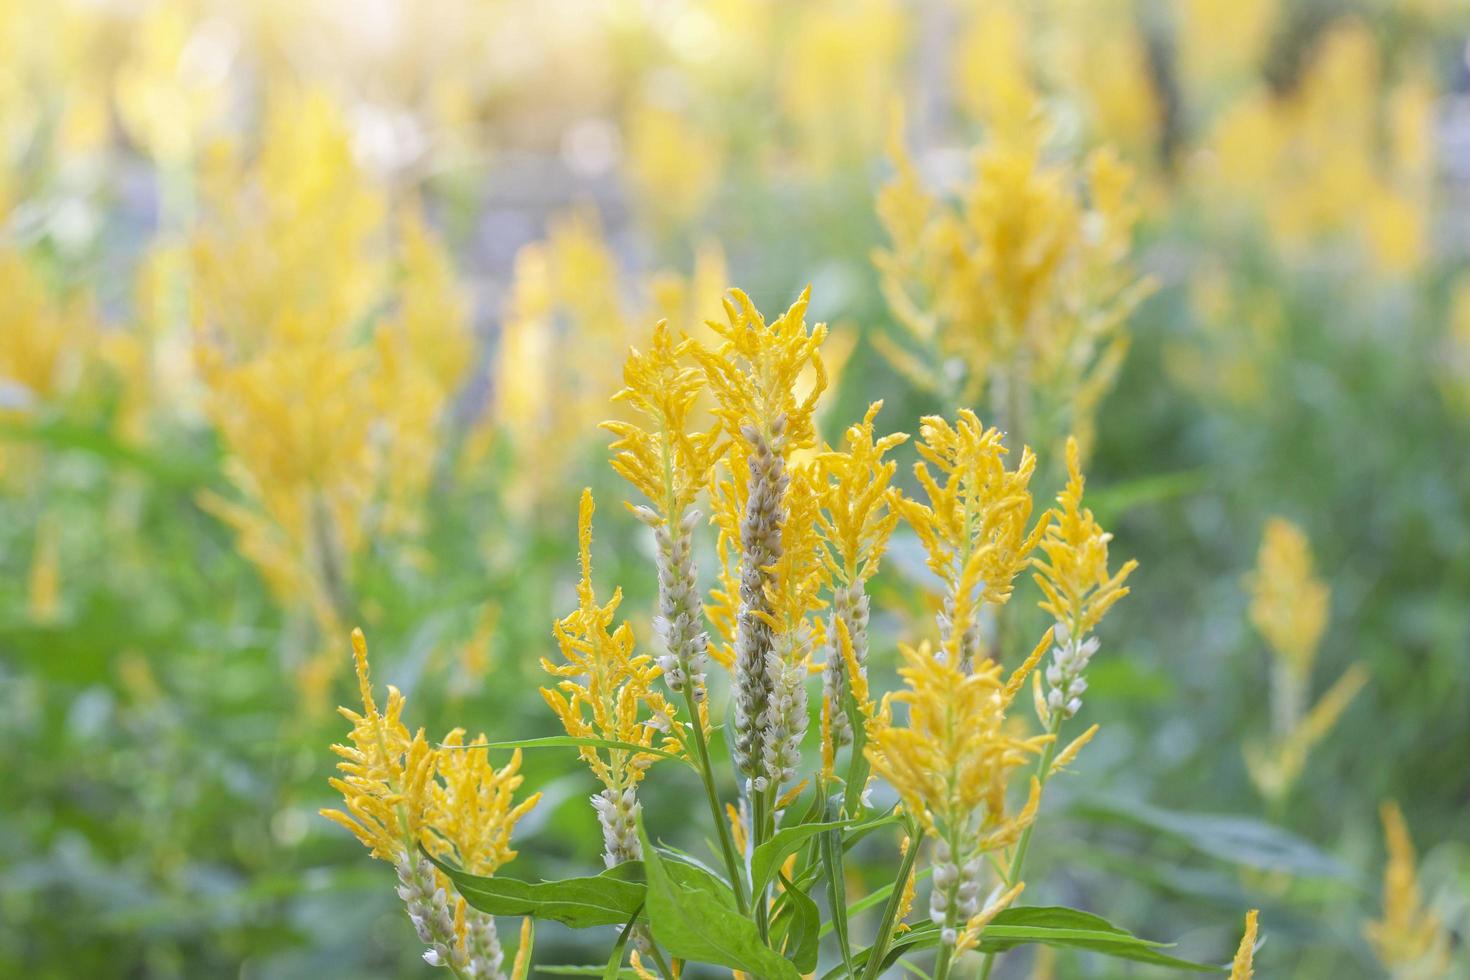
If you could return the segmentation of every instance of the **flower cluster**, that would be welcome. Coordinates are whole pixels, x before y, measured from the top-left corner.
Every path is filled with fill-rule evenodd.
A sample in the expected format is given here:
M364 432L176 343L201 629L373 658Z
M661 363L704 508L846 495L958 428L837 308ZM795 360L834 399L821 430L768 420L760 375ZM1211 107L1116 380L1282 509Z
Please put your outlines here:
M705 373L715 400L715 412L732 440L726 466L717 472L712 493L723 567L711 617L726 642L716 655L735 673L735 752L738 768L761 790L779 786L791 770L792 753L806 731L804 677L814 641L809 615L821 605L819 590L825 571L816 534L819 503L811 476L789 466L793 452L814 446L813 411L828 381L819 350L827 330L822 324L806 328L807 291L782 316L768 323L743 292L732 291L724 324L710 323L723 342L716 348L695 344L691 353ZM814 375L804 394L798 394L808 370Z
M1107 150L1094 153L1080 172L1045 162L1038 96L1025 85L989 85L995 103L987 111L992 136L976 156L973 178L957 207L928 191L903 146L901 121L896 120L890 146L897 174L878 196L877 209L892 246L874 255L885 297L906 338L880 340L887 358L914 383L964 404L984 399L1013 435L1039 424L1049 449L1054 438L1071 431L1089 445L1097 403L1111 385L1128 347L1123 321L1153 286L1129 267L1128 252L1137 210L1131 205L1130 170ZM1061 420L1061 431L1053 431L1052 418Z
M598 605L591 580L591 526L595 505L589 489L582 494L579 516L580 576L577 609L555 624L554 631L564 661L557 663L543 657L542 669L560 679L554 688L541 688L541 693L570 736L621 743L623 747L581 746L580 754L604 789L592 799L604 832L604 859L608 867L641 857L637 831L639 805L635 791L647 768L659 757L630 746L679 748L681 731L674 723L674 710L653 687L660 670L649 655L636 654L633 633L627 622L611 628L622 597L619 589L607 603Z
M901 493L891 483L898 465L883 456L909 438L902 432L875 438L874 426L882 401L871 404L861 423L848 427L841 450L829 449L818 458L822 481L819 523L824 546L823 560L832 583L831 621L827 628L828 643L823 674L824 752L831 756L836 749L852 743L851 721L846 710L849 669L839 644L839 628L848 638L858 673L865 675L868 652L869 599L865 585L877 571L881 557L900 518Z
M1041 784L1033 777L1026 805L1012 815L1005 810L1005 791L1011 772L1041 752L1054 736L1015 737L1005 730L1006 712L1025 679L1044 651L1047 638L1008 679L997 662L985 661L967 672L924 647L901 647L904 666L898 671L907 688L887 696L870 726L868 756L875 771L896 788L905 807L937 841L930 911L946 945L963 949L972 944L984 924L1019 894L1019 883L983 907L979 903L988 853L1015 843L1035 815L1040 800ZM908 709L904 724L895 723L892 709L899 703Z
M466 745L463 730L452 730L440 747L429 744L421 727L412 734L403 722L404 695L390 685L386 706L380 711L373 695L364 636L356 629L351 637L363 712L339 709L352 726L348 745L334 745L342 776L329 781L342 795L347 810L322 810L322 815L352 832L376 858L393 864L400 882L398 892L426 949L424 959L433 966L448 966L458 977L479 980L502 978L503 955L492 916L468 907L449 882L423 854L453 860L470 873L490 875L515 856L509 840L516 823L538 802L539 792L516 805L513 798L522 781L518 750L500 770L490 764L484 735Z
M648 353L631 350L624 366L624 386L613 399L631 405L646 421L646 426L630 421L609 421L602 424L617 437L612 445L614 469L645 496L654 506L632 506L633 513L654 531L658 580L658 612L653 625L665 647L658 660L664 681L675 695L688 691L696 702L705 700L707 640L703 627L693 549L693 529L700 516L693 506L723 449L718 426L692 432L691 415L704 388L704 373L682 361L689 342L676 343L665 320L655 327Z
M1040 607L1055 618L1053 661L1045 673L1049 687L1046 709L1070 718L1079 710L1086 683L1081 675L1100 645L1092 631L1111 606L1129 593L1124 583L1138 565L1130 559L1115 574L1108 571L1108 543L1113 536L1100 528L1090 509L1082 506L1084 479L1080 470L1078 443L1069 438L1066 449L1068 479L1040 546L1046 558L1033 560L1037 571L1034 578L1046 597Z
M923 461L915 465L915 476L928 497L928 505L905 498L899 505L926 550L928 566L944 583L943 609L939 616L941 657L966 672L983 653L981 608L1002 605L1009 600L1014 579L1024 568L1046 528L1044 522L1028 528L1034 503L1028 488L1035 469L1035 456L1026 448L1014 470L1004 467L1008 450L999 429L985 427L971 410L963 409L955 426L935 415L923 419L919 454L940 472L937 480Z
M310 615L322 636L336 635L356 608L354 568L368 541L416 534L424 521L423 504L440 450L439 426L473 359L468 296L457 284L448 253L412 207L391 220L387 192L353 160L347 123L324 95L316 93L271 102L260 154L252 161L226 150L215 154L203 179L205 208L187 257L195 360L205 387L204 409L221 435L234 493L204 495L204 505L234 529L240 550L251 559L283 606Z

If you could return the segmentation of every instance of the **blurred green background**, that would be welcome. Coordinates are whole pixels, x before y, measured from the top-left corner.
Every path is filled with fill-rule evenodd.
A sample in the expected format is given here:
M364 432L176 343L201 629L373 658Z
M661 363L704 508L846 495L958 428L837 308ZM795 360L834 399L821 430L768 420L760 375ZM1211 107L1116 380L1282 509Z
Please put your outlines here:
M774 314L812 283L812 318L831 322L836 388L821 420L828 440L882 397L881 427L915 432L920 414L960 407L909 383L880 338L901 338L871 256L891 244L874 199L893 172L892 121L933 193L957 194L1004 85L1023 77L1044 107L1045 158L1067 167L1104 145L1132 166L1139 219L1131 260L1159 286L1127 322L1128 358L1097 412L1088 491L1120 557L1138 557L1131 595L1109 619L1082 721L1104 726L1077 772L1049 795L1029 899L1092 908L1139 934L1179 941L1181 955L1226 959L1244 907L1263 907L1262 977L1387 977L1361 929L1381 908L1381 800L1398 800L1418 848L1423 896L1455 938L1450 976L1464 975L1470 858L1470 10L1456 1L952 0L576 2L0 0L0 975L39 977L387 977L426 971L386 869L324 819L341 703L352 703L347 629L367 631L378 679L406 691L410 724L516 738L557 731L536 690L553 620L573 602L576 494L599 491L598 582L622 585L639 640L646 640L654 583L643 527L622 514L600 431L628 344L642 344L657 317L693 331L735 284ZM1248 617L1248 576L1270 517L1303 529L1332 599L1309 698L1361 663L1368 683L1313 747L1292 790L1268 799L1249 776L1243 747L1269 738L1273 656ZM518 830L517 877L585 873L599 862L589 778L568 753L528 753L526 779L547 797ZM922 565L901 535L876 588L874 675L890 678L896 641L922 630ZM542 929L536 964L601 963L609 937ZM655 826L677 828L693 794L656 772L643 802ZM1080 954L1055 963L1057 977L1152 976ZM1042 976L1022 954L997 975Z

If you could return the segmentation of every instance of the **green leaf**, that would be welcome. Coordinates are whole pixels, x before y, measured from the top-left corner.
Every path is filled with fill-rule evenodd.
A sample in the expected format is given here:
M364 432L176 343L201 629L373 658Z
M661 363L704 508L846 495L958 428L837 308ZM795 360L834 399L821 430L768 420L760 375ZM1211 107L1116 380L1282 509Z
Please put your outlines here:
M493 915L522 916L556 921L573 928L624 924L641 907L645 899L646 887L641 880L641 862L627 862L596 876L571 878L559 881L527 882L503 876L486 877L473 875L448 865L430 856L430 860L449 877L469 905Z
M765 888L769 885L788 856L794 853L812 837L829 830L839 829L850 824L846 819L828 822L803 824L781 829L754 850L751 861L752 894L763 894Z
M604 975L604 968L597 966L570 964L558 964L554 965L536 965L534 972L538 974L544 974L566 976L585 976L600 977ZM622 968L617 972L618 980L639 980L637 974L629 968Z
M1063 907L1027 907L1003 910L984 928L977 948L981 953L1002 952L1020 945L1035 944L1090 951L1117 958L1181 970L1218 973L1227 971L1217 965L1193 962L1170 956L1159 951L1164 944L1138 938L1094 914ZM939 928L931 923L925 923L893 939L881 968L888 969L904 954L938 946ZM854 965L864 966L872 949L864 949L854 956ZM842 968L828 973L822 980L836 980Z
M846 906L846 879L843 869L843 852L840 829L834 827L821 835L821 857L827 881L829 904L843 962L849 976L856 976L848 931L848 912Z
M1224 972L1218 965L1193 962L1170 956L1158 950L1168 944L1142 939L1091 913L1063 907L1026 907L1002 910L983 930L978 947L981 952L1001 952L1026 943L1087 950L1118 958L1178 969L1206 972Z
M459 745L438 745L443 749L498 749L513 748L530 749L560 747L589 747L631 751L674 760L697 769L691 761L679 754L652 747L643 746L630 742L589 737L561 735L534 738Z
M809 895L799 889L783 875L779 875L784 890L782 896L784 902L780 918L790 921L783 932L786 940L785 954L793 963L801 974L806 975L815 970L818 958L821 920L818 907Z
M1215 814L1171 812L1139 802L1104 798L1088 798L1073 809L1091 819L1130 824L1167 835L1210 857L1232 864L1308 877L1348 879L1353 876L1339 862L1304 839L1272 824L1249 817Z
M891 882L882 886L847 907L850 918L881 903L893 892L895 883ZM924 880L932 873L932 867L914 872L914 877L916 882ZM822 935L827 934L834 926L830 922L823 925L821 931Z
M667 860L650 842L640 820L639 829L648 884L647 911L654 940L664 946L673 957L727 967L770 980L800 980L801 975L791 962L762 943L753 921L737 912L730 889L693 865L675 868L680 862ZM675 873L683 873L684 881L676 880Z

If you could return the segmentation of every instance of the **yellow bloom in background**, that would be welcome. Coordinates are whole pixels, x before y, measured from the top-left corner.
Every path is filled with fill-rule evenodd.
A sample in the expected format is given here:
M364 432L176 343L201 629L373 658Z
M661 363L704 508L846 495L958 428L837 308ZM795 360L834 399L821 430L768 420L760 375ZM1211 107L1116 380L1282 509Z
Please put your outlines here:
M1009 450L999 429L985 427L971 410L963 409L955 425L936 415L923 418L918 450L924 461L915 465L915 475L929 503L904 498L898 505L926 551L928 567L939 577L944 589L944 607L939 617L941 658L965 672L984 654L980 612L986 605L998 607L1009 601L1014 579L1027 565L1044 532L1045 522L1030 526L1034 500L1028 487L1037 462L1028 447L1013 470L1004 467ZM928 469L931 464L938 472L938 478Z
M724 154L720 133L693 126L678 109L643 99L633 105L625 122L629 178L638 200L660 227L677 228L697 217L706 207L717 191L724 167Z
M1380 963L1395 980L1432 980L1450 975L1452 938L1440 918L1425 905L1420 888L1414 847L1401 810L1396 802L1388 801L1380 806L1388 857L1384 873L1382 918L1365 924L1364 933Z
M44 420L82 390L81 383L92 362L94 351L103 334L87 304L78 298L56 297L40 271L27 256L0 244L0 424L25 426ZM0 440L0 481L8 481L30 473L30 461L38 458L36 451L24 445Z
M1128 259L1137 211L1131 199L1131 170L1109 151L1095 151L1081 169L1052 163L1043 153L1041 118L1029 90L1017 91L991 113L1002 116L975 157L973 176L954 205L925 190L896 130L890 146L897 176L879 192L876 210L893 245L874 254L885 298L907 340L881 339L878 346L912 383L963 405L984 399L1014 438L1034 428L1045 446L1070 430L1087 446L1095 410L1121 364L1128 343L1123 322L1153 286L1133 271Z
M553 630L564 660L560 663L542 658L542 669L560 679L554 688L541 688L541 694L570 736L620 742L670 751L682 748L682 729L676 727L675 710L652 686L660 671L649 655L636 654L632 629L626 622L611 628L623 594L619 588L606 604L598 605L591 581L591 522L595 507L590 489L583 491L579 512L579 544L581 576L577 587L578 608L556 623ZM605 859L608 867L642 857L637 827L639 808L635 787L658 756L627 748L584 745L578 751L604 789L592 799L604 831Z
M1253 980L1253 958L1258 926L1258 909L1248 911L1245 920L1244 932L1232 962L1230 980Z
M386 192L356 165L341 112L322 92L282 93L268 105L265 142L257 159L248 163L221 149L204 169L206 213L193 240L190 308L195 324L195 358L205 387L204 408L227 450L226 468L236 493L205 495L205 505L236 530L239 544L287 611L307 611L324 637L334 634L355 607L354 565L369 540L398 543L420 534L432 471L445 443L440 429L474 355L468 295L459 287L449 256L412 206L390 223Z
M121 121L137 143L164 166L186 165L211 127L223 119L229 98L229 60L234 54L228 28L220 20L208 21L192 3L168 0L151 4L130 28L131 46L117 72L115 95Z
M1330 589L1315 576L1309 541L1300 529L1282 518L1273 518L1266 524L1255 572L1246 579L1252 595L1249 618L1267 642L1273 655L1271 691L1273 733L1270 740L1245 745L1246 769L1261 792L1273 800L1283 799L1303 773L1311 750L1329 733L1369 678L1363 664L1352 665L1315 704L1308 708L1312 671L1329 612Z
M1305 49L1300 77L1283 93L1259 83L1221 110L1203 140L1192 175L1200 200L1213 220L1245 230L1260 219L1266 221L1273 247L1296 258L1340 241L1356 247L1367 268L1390 280L1416 275L1428 254L1435 175L1433 133L1436 92L1420 72L1390 80L1377 34L1363 21L1347 16L1334 21Z
M908 8L895 0L831 0L792 6L782 13L790 56L776 59L777 102L794 134L795 151L804 167L820 176L862 159L879 144L882 136L881 116L871 110L891 96L899 82L902 62L909 49L911 19Z
M1288 718L1300 713L1305 692L1328 619L1331 590L1316 576L1309 542L1301 529L1285 519L1277 517L1267 521L1258 554L1256 571L1246 579L1251 596L1249 619L1266 641L1286 675L1284 681L1296 702L1282 706Z

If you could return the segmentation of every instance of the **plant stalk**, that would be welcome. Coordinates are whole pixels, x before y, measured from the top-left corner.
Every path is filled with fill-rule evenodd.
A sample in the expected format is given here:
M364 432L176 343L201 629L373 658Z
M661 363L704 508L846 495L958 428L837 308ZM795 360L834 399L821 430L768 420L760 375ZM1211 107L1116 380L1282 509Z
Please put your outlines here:
M728 820L721 807L716 789L706 736L698 707L693 698L692 685L686 684L684 692L685 702L691 716L697 754L708 803L716 828L727 869L740 911L747 914L750 907L747 898L742 870L743 862L736 854Z
M1048 733L1053 737L1044 750L1036 771L1036 776L1043 789L1048 779L1057 750L1057 743L1063 720L1063 712L1055 709L1052 713ZM1003 883L1005 888L1013 887L1019 880L1027 854L1035 824L1034 820L1023 831ZM996 952L986 953L979 976L979 980L988 980L993 967Z
M901 902L914 868L918 851L922 842L919 830L914 820L910 816L906 821L909 846L903 858L893 889L885 906L882 919L863 972L862 980L877 980L891 940Z

